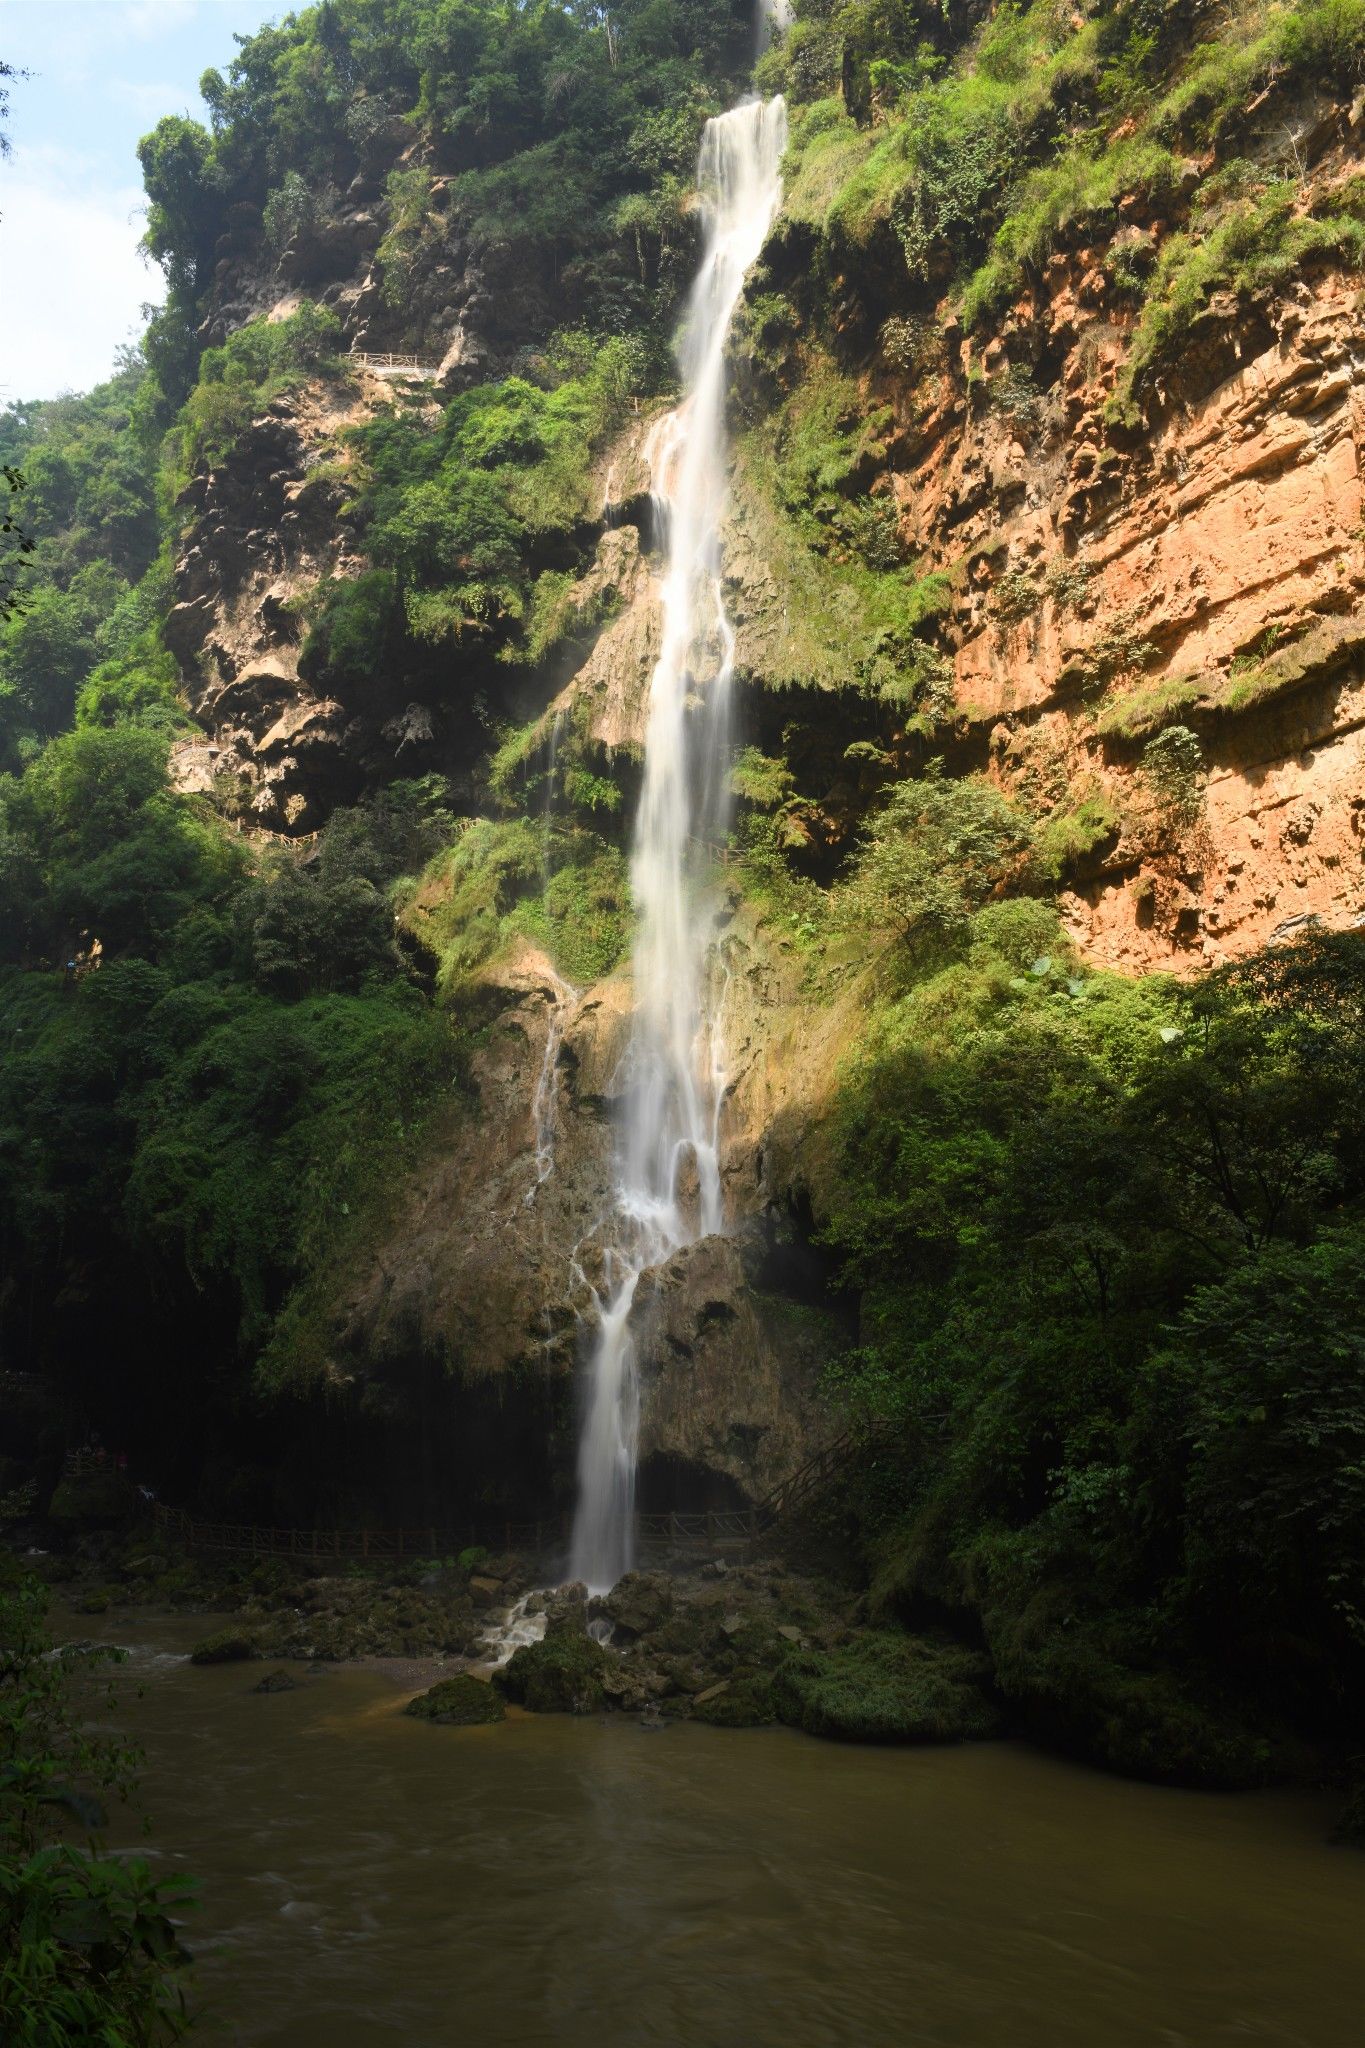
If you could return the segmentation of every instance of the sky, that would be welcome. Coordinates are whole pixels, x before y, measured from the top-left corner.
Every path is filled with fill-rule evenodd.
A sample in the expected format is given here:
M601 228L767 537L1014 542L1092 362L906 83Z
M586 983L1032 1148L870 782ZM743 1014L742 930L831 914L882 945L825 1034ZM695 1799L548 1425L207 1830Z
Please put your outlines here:
M10 81L8 125L13 152L0 169L0 404L87 389L111 372L117 347L141 333L141 305L162 298L161 273L138 253L144 202L135 144L167 112L207 119L196 82L208 66L225 67L235 53L234 33L245 35L293 10L264 0L0 0L0 59L33 74Z

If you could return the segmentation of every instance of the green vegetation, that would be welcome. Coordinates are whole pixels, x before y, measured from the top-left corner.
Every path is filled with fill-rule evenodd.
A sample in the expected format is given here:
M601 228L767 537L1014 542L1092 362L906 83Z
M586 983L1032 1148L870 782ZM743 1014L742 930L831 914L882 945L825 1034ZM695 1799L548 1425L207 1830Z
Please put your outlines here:
M507 1698L535 1712L589 1713L600 1710L607 1700L602 1681L612 1664L608 1652L592 1638L565 1628L550 1631L542 1641L519 1648L504 1668L494 1673L492 1682Z
M588 487L593 458L652 376L649 354L629 336L598 345L584 332L558 332L527 366L529 375L473 388L450 401L435 434L427 420L396 408L355 431L350 442L361 460L354 510L378 568L358 583L330 588L306 654L306 666L318 674L330 674L334 612L345 637L346 665L337 674L369 672L394 660L400 612L410 633L427 642L452 642L521 662L539 662L561 641L594 628L608 615L606 599L585 607L577 602L571 572L537 569L536 555L550 537L570 542L596 512Z
M567 978L581 986L611 971L626 949L629 933L629 886L624 858L615 846L587 828L542 825L522 817L508 821L473 820L448 852L439 854L411 896L404 918L438 959L440 987L455 997L475 972L518 933L544 948Z
M1043 1731L1122 1769L1198 1782L1255 1782L1291 1760L1293 1731L1342 1735L1362 1666L1360 1520L1352 1501L1363 1447L1365 1344L1355 1277L1365 1272L1358 1093L1365 1047L1365 946L1356 935L1312 937L1186 987L1084 973L1055 938L1025 966L1041 930L1011 935L998 917L1044 907L1004 903L981 910L955 954L876 1011L842 1082L826 1235L862 1296L862 1343L832 1374L832 1388L856 1410L895 1419L902 1443L899 1494L880 1481L863 1502L876 1598L907 1615L923 1600L976 1616L1004 1693Z
M22 778L0 786L0 888L6 908L0 1023L8 1053L0 1083L0 1140L7 1168L0 1217L7 1255L62 1298L40 1338L47 1357L124 1342L119 1316L139 1317L139 1274L165 1273L165 1312L195 1318L203 1299L228 1350L250 1368L295 1281L356 1231L388 1175L408 1151L431 1104L448 1096L460 1073L459 1043L406 974L386 897L398 876L418 870L446 826L433 790L400 784L356 811L336 813L311 858L250 859L207 808L166 788L164 740L136 723L76 730L52 742ZM73 1254L79 1257L83 1284L61 1291Z
M1122 821L1113 804L1102 793L1086 797L1071 809L1054 813L1035 834L1035 854L1041 871L1051 879L1058 880L1081 868L1094 853L1117 839Z
M868 1631L843 1648L822 1652L797 1652L784 1659L774 1675L772 1692L780 1719L813 1735L853 1741L945 1742L981 1739L1000 1732L1000 1716L989 1695L989 1666L986 1658L952 1643L937 1644L888 1632Z
M1179 6L1172 0L1090 0L1076 8L1016 0L958 19L927 7L834 6L833 0L798 0L796 28L764 70L793 100L790 194L778 239L805 263L810 283L797 290L826 330L842 331L860 295L891 335L915 328L902 307L922 311L947 293L968 329L982 330L1040 280L1053 251L1115 237L1125 218L1189 221L1157 251L1146 229L1129 228L1104 259L1113 286L1139 303L1138 326L1109 410L1116 426L1136 426L1142 403L1214 294L1266 298L1314 264L1360 268L1365 257L1355 180L1308 202L1290 118L1295 101L1365 75L1365 9L1359 0L1249 0L1232 10ZM1192 160L1206 150L1214 166L1201 177Z
M883 457L884 412L868 414L857 388L819 359L807 362L799 392L771 419L745 437L736 456L750 538L774 584L783 631L762 678L771 687L855 688L903 713L908 728L931 734L951 710L950 671L927 637L950 602L949 578L941 574L919 576L904 562L895 498L869 495L865 482Z
M865 929L891 929L920 946L952 945L969 927L971 914L1021 873L1032 838L1029 824L992 783L984 779L947 780L935 766L925 778L897 783L883 809L875 817L840 904L844 917Z
M410 1701L403 1711L408 1715L440 1726L470 1726L496 1723L505 1719L505 1708L499 1693L489 1684L468 1674L461 1674L441 1681Z
M1168 855L1200 843L1208 724L1343 657L1348 629L1331 620L1206 678L1147 681L1157 653L1139 610L1109 612L1062 678L1097 733L1139 758L1126 810L1075 773L1054 719L1001 721L1012 797L985 773L944 652L968 617L1015 652L1093 602L1085 559L1009 569L1009 542L964 501L963 555L929 574L909 536L933 526L924 444L953 406L1051 463L1076 394L1023 316L989 352L985 332L1064 253L1089 252L1088 294L1127 352L1084 484L1109 489L1171 364L1225 347L1229 307L1254 320L1312 266L1365 267L1363 186L1306 178L1289 122L1314 88L1365 76L1365 0L1190 8L1172 0L806 1L758 76L793 102L785 210L740 317L733 564L757 599L738 621L766 697L732 765L738 881L818 1002L845 993L851 1037L801 1190L859 1319L853 1348L829 1340L828 1395L878 1436L849 1493L873 1629L813 1650L750 1629L698 1719L896 1741L987 1734L998 1710L1112 1767L1199 1784L1260 1783L1293 1761L1299 1739L1343 1746L1364 1672L1363 941L1318 934L1185 987L1087 971L1053 902L1124 835ZM639 762L603 746L562 687L619 602L600 504L611 444L668 398L670 330L697 243L688 190L700 124L747 72L750 10L719 0L512 8L491 0L330 0L255 34L204 88L213 127L169 118L144 142L149 244L169 284L144 346L88 397L10 407L0 419L6 550L0 580L0 1336L89 1414L110 1415L184 1498L288 1496L364 1413L399 1466L403 1427L466 1398L398 1308L383 1361L353 1356L347 1311L422 1151L471 1105L467 1056L492 1006L480 977L521 940L586 986L627 955L632 911L623 836ZM313 450L286 516L339 542L279 604L306 682L375 734L317 787L318 833L266 842L240 788L185 795L174 749L189 720L164 634L187 526L279 436L353 400L338 293L355 212L378 245L372 326L434 353L477 277L491 304L478 383L395 391ZM129 1957L174 1958L155 1893L133 1889L84 1948L54 1905L44 1966L141 2014L110 2042L153 2040L178 2022ZM600 1707L610 1666L598 1644L560 1631L514 1657L499 1691L538 1709ZM306 286L291 315L220 333L225 256L262 306ZM436 1721L496 1720L501 1697L457 1678L410 1708ZM983 1646L970 1652L896 1631L949 1617ZM442 774L404 780L407 708ZM68 1482L52 1516L75 1528L109 1505ZM230 683L231 648L206 656L204 681ZM54 1857L62 1886L106 1884Z
M1324 199L1318 212L1303 211L1297 183L1288 179L1272 179L1255 194L1216 208L1204 231L1173 236L1163 249L1152 278L1122 376L1109 404L1113 418L1136 419L1135 397L1183 340L1216 291L1242 299L1273 293L1315 261L1329 260L1355 270L1365 265L1365 179L1356 178Z
M395 305L409 304L425 258L450 233L443 206L518 279L556 297L562 319L585 322L602 338L662 323L689 268L691 241L679 213L703 117L733 97L752 54L749 12L724 0L685 0L662 11L652 0L623 0L608 13L551 4L520 11L492 3L450 7L444 0L328 0L246 37L225 72L209 71L201 82L212 125L166 116L139 147L150 206L145 244L169 277L168 305L153 323L148 347L162 388L178 403L194 380L194 343L221 236L276 258L341 207L341 195L356 174L387 170L388 223L380 257L386 294ZM394 159L413 143L418 154L394 170Z
M328 309L307 303L282 322L254 321L234 331L223 347L206 350L199 365L199 378L181 414L185 474L219 466L228 459L254 417L266 409L274 399L313 377L335 380L345 375L339 320Z
M107 1821L101 1794L129 1800L135 1787L136 1753L89 1726L92 1709L107 1712L115 1697L100 1668L120 1659L122 1652L54 1647L45 1629L45 1591L35 1580L6 1565L0 1578L0 1969L0 2030L12 2048L64 2048L95 2041L113 2048L150 2048L179 2039L187 2032L186 1976L189 1960L176 1931L177 1918L193 1903L193 1884L185 1879L155 1880L145 1859L109 1853L101 1840Z
M156 499L156 407L149 404L142 364L130 354L114 377L84 397L11 405L0 415L0 462L8 479L23 477L23 538L27 544L8 574L12 599L0 627L0 767L14 769L71 723L84 685L91 693L79 707L86 722L106 722L114 702L142 721L173 718L175 690L154 632L166 600Z

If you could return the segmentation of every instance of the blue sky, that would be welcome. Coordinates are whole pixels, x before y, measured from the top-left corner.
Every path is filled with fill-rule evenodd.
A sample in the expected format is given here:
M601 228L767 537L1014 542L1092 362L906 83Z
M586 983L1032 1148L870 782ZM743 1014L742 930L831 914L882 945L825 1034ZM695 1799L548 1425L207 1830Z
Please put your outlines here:
M109 372L118 343L134 338L141 328L140 305L161 297L160 273L138 255L143 198L135 143L164 113L182 112L205 118L196 82L210 64L223 68L235 53L234 33L247 34L293 9L261 0L0 0L0 58L34 74L11 84L9 128L14 153L0 171L0 403L87 388Z

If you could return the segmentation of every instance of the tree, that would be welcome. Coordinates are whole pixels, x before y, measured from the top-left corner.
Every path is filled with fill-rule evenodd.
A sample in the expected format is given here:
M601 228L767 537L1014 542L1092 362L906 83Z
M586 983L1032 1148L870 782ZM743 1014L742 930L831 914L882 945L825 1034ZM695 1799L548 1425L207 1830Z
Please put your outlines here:
M190 1960L176 1932L175 1917L193 1902L194 1884L185 1878L156 1882L144 1860L109 1854L102 1845L105 1793L127 1800L135 1786L136 1752L89 1729L90 1692L101 1664L122 1659L120 1651L56 1648L45 1631L45 1592L37 1581L6 1564L0 1572L0 1973L0 2031L10 2048L54 2048L54 2043L101 2042L112 2048L149 2048L181 2038L189 2024L184 1976Z

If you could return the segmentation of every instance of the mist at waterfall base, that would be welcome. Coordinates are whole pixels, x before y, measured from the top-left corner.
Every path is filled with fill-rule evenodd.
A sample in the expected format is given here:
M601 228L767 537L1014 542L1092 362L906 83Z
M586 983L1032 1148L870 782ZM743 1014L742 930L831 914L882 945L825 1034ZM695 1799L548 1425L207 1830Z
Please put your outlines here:
M616 1160L615 1209L596 1304L598 1318L579 1459L579 1496L572 1541L570 1573L596 1591L608 1589L630 1566L640 1393L630 1315L641 1273L723 1225L718 1125L724 1091L719 1001L723 979L713 971L714 906L706 888L707 867L727 828L733 631L723 601L719 532L726 497L725 348L746 273L757 257L780 202L787 115L782 99L747 102L706 123L697 171L708 231L679 346L684 400L654 425L646 447L657 531L663 536L662 647L650 684L642 788L632 847L632 881L639 922L634 954L635 1003Z

